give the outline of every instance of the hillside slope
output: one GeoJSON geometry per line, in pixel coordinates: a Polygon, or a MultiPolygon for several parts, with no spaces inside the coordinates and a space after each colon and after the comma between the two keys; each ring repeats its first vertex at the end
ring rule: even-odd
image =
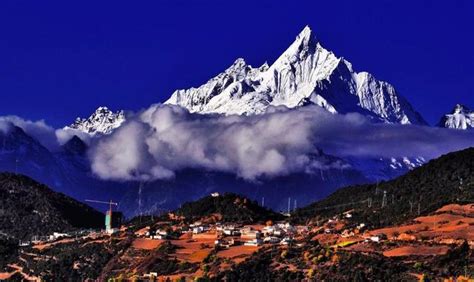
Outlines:
{"type": "Polygon", "coordinates": [[[391,181],[370,185],[351,186],[337,191],[325,199],[298,210],[293,216],[294,221],[305,221],[322,217],[329,217],[348,210],[353,210],[352,222],[366,222],[374,227],[385,226],[391,224],[396,224],[436,210],[447,204],[454,203],[468,203],[474,201],[474,147],[448,154],[431,161],[427,164],[391,181]]]}
{"type": "Polygon", "coordinates": [[[63,194],[54,192],[46,186],[39,183],[25,176],[6,173],[0,173],[0,233],[20,239],[28,239],[34,235],[41,235],[67,231],[77,228],[95,228],[102,227],[104,218],[103,214],[63,194]]]}

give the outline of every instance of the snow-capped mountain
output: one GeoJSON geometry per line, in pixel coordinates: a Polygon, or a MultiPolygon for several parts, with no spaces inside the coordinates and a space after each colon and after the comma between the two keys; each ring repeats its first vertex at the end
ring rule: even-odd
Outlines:
{"type": "Polygon", "coordinates": [[[467,107],[461,104],[457,104],[452,111],[452,112],[443,116],[437,126],[448,128],[464,130],[469,129],[474,129],[474,112],[467,107]]]}
{"type": "Polygon", "coordinates": [[[318,105],[333,113],[359,112],[376,120],[389,123],[414,124],[426,124],[423,118],[412,107],[389,83],[377,80],[374,76],[366,72],[354,72],[351,63],[322,47],[309,27],[305,27],[288,49],[270,66],[266,63],[257,69],[249,65],[242,59],[238,59],[229,68],[200,87],[175,91],[165,103],[177,105],[187,108],[190,112],[249,115],[263,113],[269,105],[276,106],[282,105],[291,108],[310,104],[318,105]]]}
{"type": "Polygon", "coordinates": [[[87,119],[78,117],[73,124],[65,127],[64,129],[73,129],[78,130],[91,135],[102,134],[109,134],[115,129],[119,127],[126,119],[123,111],[118,111],[114,113],[106,107],[100,107],[87,119]]]}

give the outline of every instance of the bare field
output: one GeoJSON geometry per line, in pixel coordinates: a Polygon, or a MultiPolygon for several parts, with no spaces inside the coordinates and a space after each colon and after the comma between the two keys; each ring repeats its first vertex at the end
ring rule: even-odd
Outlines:
{"type": "Polygon", "coordinates": [[[239,263],[243,261],[252,254],[260,249],[260,247],[248,246],[241,245],[237,246],[234,246],[228,249],[223,250],[218,252],[217,256],[221,258],[226,258],[230,259],[236,263],[239,263]]]}
{"type": "Polygon", "coordinates": [[[313,237],[312,240],[316,240],[320,242],[321,244],[326,245],[331,245],[336,244],[340,237],[339,234],[329,234],[321,233],[323,234],[319,234],[313,237]]]}
{"type": "Polygon", "coordinates": [[[211,251],[214,245],[214,239],[186,239],[182,238],[184,239],[174,240],[171,241],[172,244],[178,246],[178,248],[174,255],[177,259],[194,263],[195,262],[201,262],[211,251]],[[204,247],[207,245],[208,247],[204,247]]]}
{"type": "Polygon", "coordinates": [[[6,280],[10,278],[14,273],[15,272],[11,273],[7,272],[3,272],[1,273],[0,274],[0,280],[6,280]]]}
{"type": "Polygon", "coordinates": [[[405,246],[399,247],[386,251],[383,252],[383,255],[387,257],[391,257],[412,256],[431,256],[442,255],[446,254],[450,247],[446,246],[423,246],[417,245],[419,246],[405,246]]]}
{"type": "Polygon", "coordinates": [[[474,243],[474,209],[472,204],[464,205],[451,204],[445,206],[438,210],[435,214],[416,218],[415,223],[407,225],[384,228],[370,231],[370,234],[374,235],[382,233],[393,239],[405,240],[409,238],[413,240],[427,239],[437,241],[452,239],[450,240],[467,240],[472,246],[474,243]]]}
{"type": "Polygon", "coordinates": [[[136,249],[148,250],[152,250],[159,247],[162,243],[164,241],[160,240],[155,240],[143,238],[138,238],[134,240],[132,244],[132,247],[136,249]]]}
{"type": "Polygon", "coordinates": [[[44,249],[52,246],[58,244],[70,243],[75,241],[75,239],[71,238],[67,238],[69,239],[63,239],[53,242],[49,243],[39,244],[32,247],[39,250],[43,250],[44,249]]]}
{"type": "Polygon", "coordinates": [[[444,212],[453,212],[457,214],[466,215],[473,215],[474,213],[474,204],[461,205],[457,204],[450,204],[445,206],[444,206],[436,211],[437,213],[444,212]]]}

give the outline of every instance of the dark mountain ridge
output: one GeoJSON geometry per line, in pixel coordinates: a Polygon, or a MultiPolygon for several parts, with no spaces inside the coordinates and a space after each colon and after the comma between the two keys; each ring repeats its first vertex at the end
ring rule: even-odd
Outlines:
{"type": "Polygon", "coordinates": [[[90,207],[75,200],[63,194],[55,192],[46,186],[37,182],[26,176],[8,173],[0,173],[0,231],[4,234],[19,239],[29,239],[34,235],[47,235],[56,232],[61,232],[70,231],[79,228],[101,228],[104,224],[104,215],[90,207]]]}
{"type": "Polygon", "coordinates": [[[452,203],[466,204],[474,201],[474,148],[469,148],[464,150],[447,154],[431,161],[421,167],[393,180],[376,184],[352,186],[338,190],[324,199],[296,211],[292,216],[295,221],[303,222],[337,215],[344,211],[353,210],[351,221],[368,223],[373,227],[378,227],[397,224],[414,218],[421,214],[426,214],[434,211],[444,205],[452,203]]]}

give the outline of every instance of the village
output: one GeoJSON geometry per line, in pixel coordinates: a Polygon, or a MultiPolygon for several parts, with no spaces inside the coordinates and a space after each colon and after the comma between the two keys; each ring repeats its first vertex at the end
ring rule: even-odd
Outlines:
{"type": "MultiPolygon", "coordinates": [[[[45,236],[34,236],[31,240],[19,242],[21,257],[39,260],[45,250],[75,243],[84,246],[96,243],[101,244],[107,242],[121,242],[130,241],[130,247],[123,252],[119,260],[135,265],[133,269],[135,277],[143,279],[171,278],[169,279],[201,277],[209,274],[208,270],[201,269],[211,257],[219,261],[216,273],[228,270],[250,258],[254,254],[262,250],[273,250],[281,255],[293,249],[304,250],[315,244],[326,250],[324,255],[329,263],[337,259],[337,252],[369,254],[379,255],[389,258],[416,258],[419,263],[434,256],[447,254],[453,244],[460,245],[465,242],[474,247],[474,205],[448,205],[427,216],[421,216],[408,224],[378,229],[369,228],[364,222],[350,223],[353,216],[353,210],[348,210],[332,217],[303,224],[291,224],[291,217],[284,213],[281,220],[270,220],[248,223],[243,223],[219,220],[219,216],[213,214],[192,222],[177,214],[169,213],[158,218],[139,218],[135,221],[124,222],[120,212],[108,210],[103,230],[88,229],[71,232],[58,232],[45,236]],[[166,258],[191,268],[172,275],[163,276],[157,271],[142,271],[141,262],[146,261],[163,246],[172,247],[173,251],[164,253],[166,258]]],[[[25,276],[21,267],[15,264],[10,267],[25,276]]],[[[288,263],[281,266],[293,268],[297,265],[288,263]]],[[[119,268],[116,273],[122,273],[119,268]]]]}

